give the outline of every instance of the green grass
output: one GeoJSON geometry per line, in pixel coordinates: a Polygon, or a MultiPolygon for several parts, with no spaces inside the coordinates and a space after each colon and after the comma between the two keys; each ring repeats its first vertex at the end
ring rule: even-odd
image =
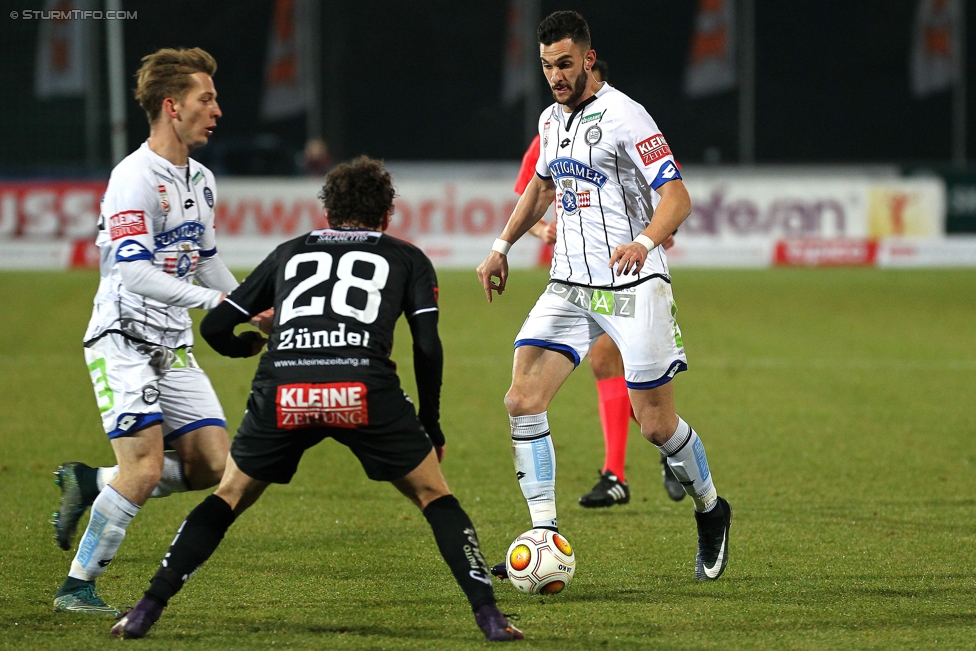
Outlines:
{"type": "MultiPolygon", "coordinates": [[[[577,550],[578,573],[566,593],[545,599],[525,597],[503,584],[497,590],[504,611],[520,613],[527,649],[805,649],[972,648],[976,637],[976,501],[973,478],[976,467],[976,272],[847,270],[677,271],[674,290],[691,369],[676,379],[677,408],[703,437],[718,490],[735,508],[729,569],[719,582],[705,585],[693,581],[695,534],[690,501],[673,504],[661,489],[657,452],[632,429],[627,467],[634,498],[629,506],[585,512],[575,501],[594,484],[603,456],[594,388],[587,367],[572,375],[549,411],[558,457],[560,526],[577,550]]],[[[433,547],[426,521],[393,487],[368,481],[349,451],[329,440],[308,453],[292,485],[273,488],[234,526],[216,554],[178,596],[141,649],[211,649],[215,648],[454,649],[484,646],[463,597],[433,547]]],[[[111,450],[102,433],[80,346],[97,279],[90,273],[3,273],[0,282],[7,327],[0,345],[0,645],[20,648],[97,648],[108,643],[109,619],[54,614],[50,603],[71,559],[52,543],[48,520],[58,495],[50,472],[63,460],[112,463],[111,450]]],[[[513,337],[546,281],[543,273],[516,271],[506,294],[489,307],[472,273],[441,273],[442,332],[446,353],[443,423],[449,442],[444,474],[477,526],[489,561],[499,560],[513,537],[528,527],[527,511],[512,470],[503,395],[509,382],[513,337]]],[[[115,605],[135,603],[184,516],[204,495],[192,493],[150,502],[130,528],[126,542],[100,584],[101,595],[115,605]]],[[[239,422],[255,360],[222,360],[201,342],[197,353],[219,393],[233,429],[239,422]]],[[[406,388],[414,391],[408,333],[403,329],[395,353],[406,388]]]]}

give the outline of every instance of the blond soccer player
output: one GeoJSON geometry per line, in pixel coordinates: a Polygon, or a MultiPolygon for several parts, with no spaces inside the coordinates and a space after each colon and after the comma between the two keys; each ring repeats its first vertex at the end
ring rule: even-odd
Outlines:
{"type": "MultiPolygon", "coordinates": [[[[91,515],[66,578],[53,600],[56,611],[114,615],[118,612],[99,597],[94,584],[115,556],[129,524],[150,497],[215,486],[222,476],[229,446],[224,414],[209,379],[194,359],[192,325],[187,308],[213,308],[239,284],[218,256],[214,233],[215,182],[212,172],[188,156],[190,151],[206,144],[221,114],[213,79],[217,66],[212,56],[201,49],[162,49],[143,58],[135,93],[150,122],[150,138],[114,168],[102,203],[97,241],[101,256],[101,277],[84,343],[85,356],[103,426],[119,465],[109,468],[93,468],[78,462],[65,463],[55,472],[63,494],[54,520],[56,541],[68,550],[79,520],[90,505],[91,515]]],[[[253,345],[260,346],[264,339],[256,337],[253,345]]]]}

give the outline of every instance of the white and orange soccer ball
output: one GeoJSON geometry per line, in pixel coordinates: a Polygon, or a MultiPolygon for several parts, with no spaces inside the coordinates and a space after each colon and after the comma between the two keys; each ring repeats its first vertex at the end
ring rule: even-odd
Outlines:
{"type": "Polygon", "coordinates": [[[533,529],[524,533],[514,540],[509,549],[506,558],[506,563],[509,579],[518,590],[528,594],[554,594],[560,592],[568,586],[574,575],[576,564],[575,554],[569,541],[562,535],[546,529],[533,529]]]}

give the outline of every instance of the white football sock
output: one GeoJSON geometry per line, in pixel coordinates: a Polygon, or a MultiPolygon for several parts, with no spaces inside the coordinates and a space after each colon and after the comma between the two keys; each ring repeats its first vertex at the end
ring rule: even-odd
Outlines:
{"type": "Polygon", "coordinates": [[[114,557],[125,535],[125,530],[140,508],[127,500],[111,486],[107,486],[99,494],[92,505],[89,523],[79,544],[77,553],[71,564],[69,576],[80,580],[93,581],[103,574],[107,565],[114,557]]]}
{"type": "Polygon", "coordinates": [[[692,497],[697,512],[707,512],[713,509],[717,503],[717,494],[710,473],[704,447],[699,437],[689,425],[679,417],[678,425],[674,434],[663,446],[656,446],[667,458],[667,462],[677,478],[683,485],[687,494],[692,497]]]}
{"type": "Polygon", "coordinates": [[[164,461],[160,481],[154,489],[150,496],[151,498],[164,497],[174,493],[188,492],[189,488],[184,475],[182,463],[176,452],[172,451],[164,452],[164,461]]]}
{"type": "Polygon", "coordinates": [[[555,497],[555,485],[556,463],[546,412],[539,414],[514,417],[510,417],[512,436],[512,452],[520,487],[527,502],[533,527],[557,528],[557,521],[555,497]]]}
{"type": "MultiPolygon", "coordinates": [[[[166,451],[164,455],[164,459],[160,482],[154,489],[150,497],[152,498],[165,497],[174,493],[187,492],[189,489],[183,471],[182,463],[175,451],[166,451]]],[[[110,467],[98,467],[97,472],[97,486],[99,491],[103,490],[118,474],[118,465],[110,467]]]]}
{"type": "Polygon", "coordinates": [[[117,476],[119,468],[118,465],[110,467],[99,467],[97,470],[96,481],[98,490],[101,491],[117,476]]]}

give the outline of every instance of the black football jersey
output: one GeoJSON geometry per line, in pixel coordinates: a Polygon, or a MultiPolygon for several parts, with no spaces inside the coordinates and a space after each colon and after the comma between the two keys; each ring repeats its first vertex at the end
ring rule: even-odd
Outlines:
{"type": "Polygon", "coordinates": [[[374,385],[397,381],[394,364],[390,359],[398,317],[437,311],[437,280],[431,261],[415,246],[380,232],[347,228],[321,229],[279,245],[226,300],[252,316],[274,306],[275,312],[274,327],[254,380],[257,385],[296,381],[320,381],[325,378],[370,380],[374,385]]]}

